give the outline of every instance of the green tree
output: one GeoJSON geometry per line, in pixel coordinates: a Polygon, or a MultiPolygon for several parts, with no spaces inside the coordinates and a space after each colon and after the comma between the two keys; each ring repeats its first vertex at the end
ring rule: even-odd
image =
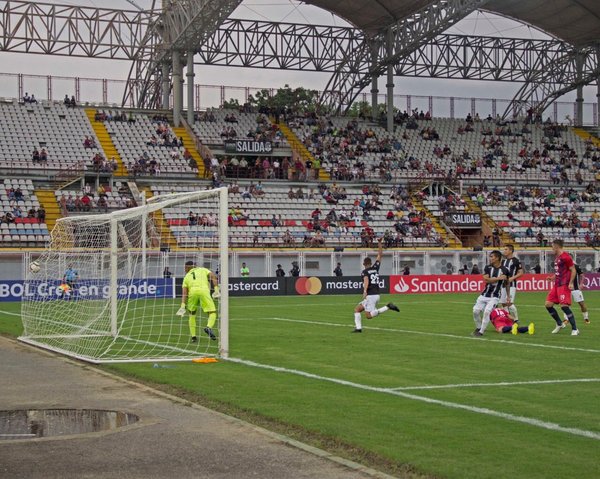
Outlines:
{"type": "Polygon", "coordinates": [[[225,109],[233,109],[237,110],[240,108],[240,104],[238,100],[238,99],[231,98],[229,101],[225,101],[222,106],[225,109]]]}
{"type": "Polygon", "coordinates": [[[254,95],[250,95],[248,101],[251,105],[257,108],[268,108],[274,110],[282,110],[286,108],[291,108],[298,113],[303,113],[309,111],[318,111],[318,92],[315,90],[311,90],[300,87],[293,89],[287,84],[282,88],[280,88],[275,91],[264,89],[259,91],[254,95]]]}

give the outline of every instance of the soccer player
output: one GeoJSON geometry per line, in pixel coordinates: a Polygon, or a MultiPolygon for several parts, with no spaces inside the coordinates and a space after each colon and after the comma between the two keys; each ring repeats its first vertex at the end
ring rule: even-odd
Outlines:
{"type": "Polygon", "coordinates": [[[189,329],[192,342],[197,342],[196,329],[196,313],[199,305],[208,316],[208,326],[204,328],[204,332],[213,340],[217,339],[212,329],[214,327],[217,317],[215,304],[213,298],[218,298],[220,295],[217,276],[208,269],[201,267],[196,267],[194,261],[186,261],[185,266],[186,275],[183,280],[183,289],[181,306],[175,315],[183,317],[187,310],[189,313],[189,329]],[[210,292],[212,282],[214,289],[212,297],[210,292]]]}
{"type": "MultiPolygon", "coordinates": [[[[504,258],[502,261],[502,265],[509,271],[509,275],[507,279],[510,301],[510,306],[508,306],[508,310],[516,323],[518,321],[518,312],[515,303],[515,299],[517,287],[517,283],[516,282],[524,273],[522,265],[519,259],[514,256],[514,247],[511,243],[504,247],[504,258]]],[[[503,307],[507,307],[507,290],[503,287],[502,289],[499,302],[503,307]]]]}
{"type": "MultiPolygon", "coordinates": [[[[576,263],[575,266],[576,274],[574,282],[574,288],[571,293],[572,293],[572,300],[578,303],[583,314],[585,324],[590,324],[589,315],[584,299],[583,294],[581,290],[581,286],[583,281],[583,272],[579,266],[576,263]]],[[[564,314],[563,324],[568,323],[568,318],[566,314],[564,314]]]]}
{"type": "Polygon", "coordinates": [[[515,319],[506,309],[500,308],[494,308],[490,314],[490,321],[498,333],[511,333],[515,335],[529,333],[527,334],[533,335],[535,331],[535,327],[534,323],[531,323],[527,326],[519,326],[515,319]]]}
{"type": "Polygon", "coordinates": [[[577,328],[574,315],[570,308],[571,302],[571,292],[573,291],[575,278],[577,274],[574,263],[571,256],[564,249],[564,242],[559,239],[555,239],[552,244],[552,249],[555,255],[554,268],[555,272],[554,276],[547,278],[554,283],[546,298],[545,307],[556,323],[556,326],[551,334],[557,334],[562,329],[566,327],[561,320],[559,315],[554,306],[559,304],[572,328],[571,336],[576,336],[580,334],[577,328]]]}
{"type": "Polygon", "coordinates": [[[510,275],[509,271],[502,265],[502,255],[499,250],[495,250],[490,253],[489,258],[490,264],[486,265],[484,269],[483,278],[486,284],[485,288],[477,300],[473,308],[473,317],[476,328],[472,334],[474,337],[480,337],[484,335],[486,329],[490,322],[490,315],[492,311],[497,305],[499,301],[502,288],[506,289],[506,304],[510,306],[511,303],[508,279],[510,275]]]}
{"type": "Polygon", "coordinates": [[[377,304],[380,298],[379,277],[379,272],[382,256],[382,238],[378,238],[378,253],[374,265],[369,257],[365,258],[363,262],[364,269],[361,274],[363,278],[363,299],[355,308],[354,318],[355,324],[355,329],[351,332],[356,333],[362,333],[362,324],[361,313],[365,311],[366,318],[371,319],[390,310],[399,312],[399,308],[391,302],[381,308],[377,308],[377,304]]]}
{"type": "Polygon", "coordinates": [[[74,288],[77,281],[79,277],[78,272],[76,269],[74,269],[72,264],[69,264],[68,267],[63,276],[63,282],[69,285],[70,288],[74,288]]]}

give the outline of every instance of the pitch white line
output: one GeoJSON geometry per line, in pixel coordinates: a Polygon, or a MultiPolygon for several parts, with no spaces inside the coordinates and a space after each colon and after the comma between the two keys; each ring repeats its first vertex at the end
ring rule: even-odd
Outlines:
{"type": "Polygon", "coordinates": [[[400,391],[366,385],[340,379],[322,376],[299,370],[291,369],[258,363],[253,361],[236,358],[229,358],[227,361],[252,367],[305,377],[311,379],[332,383],[367,391],[392,395],[412,400],[454,409],[464,410],[469,412],[481,414],[521,423],[553,431],[561,432],[596,440],[600,440],[600,433],[582,429],[562,426],[558,424],[497,411],[486,408],[473,406],[430,398],[400,391]]]}
{"type": "MultiPolygon", "coordinates": [[[[373,327],[369,326],[362,329],[420,335],[424,336],[441,337],[473,341],[486,342],[501,343],[509,345],[545,348],[572,351],[596,353],[600,353],[599,349],[591,349],[535,343],[529,341],[525,342],[520,342],[500,339],[476,338],[469,336],[463,336],[444,333],[437,333],[391,328],[373,327]]],[[[326,322],[303,320],[275,317],[261,318],[253,319],[253,321],[269,320],[327,326],[348,328],[350,326],[343,324],[326,322]]]]}
{"type": "Polygon", "coordinates": [[[426,390],[441,389],[466,388],[473,387],[497,387],[523,385],[557,384],[570,383],[591,383],[600,382],[600,378],[582,378],[580,379],[535,380],[529,381],[501,382],[493,383],[471,383],[455,384],[435,385],[419,386],[399,387],[389,389],[393,391],[426,390]]]}

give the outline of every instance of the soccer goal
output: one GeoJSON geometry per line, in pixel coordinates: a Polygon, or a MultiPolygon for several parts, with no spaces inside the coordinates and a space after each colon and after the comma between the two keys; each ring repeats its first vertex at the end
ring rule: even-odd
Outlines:
{"type": "Polygon", "coordinates": [[[21,311],[24,329],[21,341],[93,363],[185,360],[208,356],[228,357],[228,273],[227,188],[170,194],[151,197],[140,206],[107,214],[94,214],[60,218],[53,229],[49,246],[41,256],[25,265],[25,280],[21,311]],[[203,331],[208,316],[198,307],[195,328],[186,313],[183,317],[175,315],[180,306],[185,265],[191,262],[196,266],[206,268],[216,274],[219,282],[220,298],[214,300],[218,318],[209,335],[203,331]]]}

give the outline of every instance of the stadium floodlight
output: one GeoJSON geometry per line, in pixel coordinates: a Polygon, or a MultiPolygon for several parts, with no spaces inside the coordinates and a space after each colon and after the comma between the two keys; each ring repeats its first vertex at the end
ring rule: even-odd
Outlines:
{"type": "Polygon", "coordinates": [[[21,310],[24,330],[21,341],[93,363],[182,360],[208,356],[228,357],[228,271],[227,188],[154,196],[141,206],[106,214],[95,214],[60,218],[51,234],[51,241],[46,251],[27,268],[21,310]],[[192,333],[192,321],[175,314],[179,307],[185,264],[190,262],[216,273],[219,282],[220,298],[215,300],[218,320],[210,335],[203,331],[207,317],[200,307],[197,313],[197,328],[192,333]]]}

